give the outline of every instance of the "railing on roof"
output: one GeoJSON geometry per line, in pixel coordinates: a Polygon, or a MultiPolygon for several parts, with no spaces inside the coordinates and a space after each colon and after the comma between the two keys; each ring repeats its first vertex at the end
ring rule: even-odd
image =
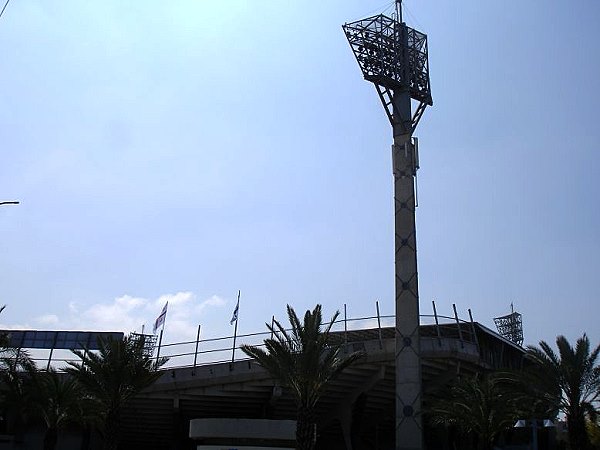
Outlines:
{"type": "MultiPolygon", "coordinates": [[[[259,346],[264,345],[264,340],[273,336],[269,331],[237,335],[234,348],[234,335],[204,339],[200,339],[200,326],[195,340],[169,343],[164,343],[160,341],[153,356],[170,358],[164,368],[168,369],[200,366],[244,360],[249,358],[239,349],[243,344],[259,346]]],[[[377,340],[382,344],[383,340],[394,339],[394,315],[380,315],[377,304],[377,315],[373,316],[354,318],[347,318],[344,310],[344,317],[337,320],[332,328],[335,338],[339,343],[348,344],[377,340]]],[[[454,317],[438,315],[433,302],[433,315],[420,315],[421,328],[420,332],[422,337],[428,337],[437,338],[440,344],[443,339],[457,339],[462,346],[466,342],[478,344],[473,320],[469,309],[470,321],[459,319],[453,304],[454,317]]],[[[54,359],[51,352],[52,366],[59,370],[65,367],[69,361],[78,362],[70,352],[62,357],[54,350],[54,359]]],[[[50,358],[34,355],[34,361],[44,362],[40,366],[49,366],[50,358]]]]}

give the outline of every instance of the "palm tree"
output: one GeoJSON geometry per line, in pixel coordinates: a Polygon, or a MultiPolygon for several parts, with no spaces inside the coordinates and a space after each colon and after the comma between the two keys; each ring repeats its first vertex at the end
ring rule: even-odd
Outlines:
{"type": "MultiPolygon", "coordinates": [[[[38,373],[35,363],[27,351],[12,347],[8,333],[0,333],[0,408],[2,412],[2,417],[8,430],[17,434],[21,432],[31,412],[31,388],[33,377],[38,373]]],[[[6,304],[0,307],[0,314],[5,310],[6,304]]]]}
{"type": "Polygon", "coordinates": [[[0,400],[2,415],[7,431],[19,435],[23,432],[26,423],[32,414],[32,387],[34,378],[37,372],[35,364],[27,352],[8,347],[1,347],[0,352],[0,400]]]}
{"type": "Polygon", "coordinates": [[[588,420],[586,423],[586,426],[591,445],[591,448],[596,449],[600,449],[600,425],[595,421],[588,420]]]}
{"type": "Polygon", "coordinates": [[[519,413],[516,407],[516,398],[510,390],[505,389],[503,382],[491,375],[483,378],[471,377],[459,379],[455,383],[432,400],[432,405],[426,410],[433,425],[455,426],[461,434],[473,437],[478,448],[484,450],[491,449],[499,435],[514,424],[519,413]]]}
{"type": "Polygon", "coordinates": [[[44,450],[53,450],[56,446],[60,430],[68,423],[82,422],[86,416],[85,412],[85,399],[81,387],[71,375],[57,373],[53,368],[46,372],[38,372],[33,380],[32,389],[32,402],[34,414],[42,419],[46,425],[46,431],[44,437],[44,450]]]}
{"type": "Polygon", "coordinates": [[[315,448],[316,434],[314,411],[317,402],[328,384],[347,367],[361,357],[363,353],[344,354],[341,343],[333,343],[331,329],[340,312],[335,313],[329,323],[323,327],[322,310],[321,305],[316,305],[313,311],[307,310],[302,324],[293,308],[287,305],[287,314],[292,329],[288,331],[275,319],[272,325],[266,324],[273,337],[264,341],[264,348],[246,345],[241,346],[242,351],[254,359],[284,386],[290,388],[297,405],[297,420],[296,431],[297,449],[302,450],[311,450],[315,448]]]}
{"type": "Polygon", "coordinates": [[[104,439],[104,449],[109,450],[115,450],[118,446],[120,434],[120,417],[121,411],[126,402],[142,390],[155,382],[162,374],[157,370],[166,363],[167,357],[155,360],[144,350],[144,341],[130,336],[122,340],[110,339],[100,342],[98,353],[73,349],[74,354],[80,358],[81,362],[77,363],[70,362],[66,371],[72,375],[80,384],[85,394],[96,406],[97,415],[100,421],[104,439]]]}
{"type": "MultiPolygon", "coordinates": [[[[7,332],[2,332],[0,335],[0,373],[7,373],[11,371],[15,371],[31,373],[31,372],[36,370],[35,363],[27,351],[12,346],[10,337],[7,332]]],[[[2,305],[0,308],[0,314],[4,311],[7,305],[2,305]]]]}
{"type": "Polygon", "coordinates": [[[562,411],[566,417],[570,444],[572,449],[586,450],[592,447],[586,430],[586,417],[594,421],[597,413],[595,404],[600,397],[600,368],[597,364],[597,360],[600,353],[600,345],[590,352],[590,340],[585,333],[572,348],[565,336],[558,336],[556,342],[558,349],[558,354],[544,341],[539,342],[539,347],[528,346],[528,354],[535,363],[534,369],[542,383],[538,389],[538,394],[545,397],[555,405],[556,409],[562,411]]]}

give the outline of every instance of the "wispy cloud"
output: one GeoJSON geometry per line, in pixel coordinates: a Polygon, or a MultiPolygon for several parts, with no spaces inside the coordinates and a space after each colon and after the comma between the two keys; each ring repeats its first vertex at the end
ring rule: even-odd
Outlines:
{"type": "Polygon", "coordinates": [[[67,322],[79,328],[83,327],[101,330],[115,330],[132,331],[140,328],[145,319],[145,307],[149,301],[148,299],[134,297],[127,295],[114,299],[111,303],[101,304],[95,304],[80,312],[77,308],[72,308],[70,317],[67,322]]]}
{"type": "Polygon", "coordinates": [[[170,342],[177,341],[189,341],[195,338],[198,324],[202,322],[202,318],[210,307],[223,307],[227,302],[216,294],[202,301],[197,302],[195,296],[190,292],[180,292],[173,295],[164,295],[160,297],[155,301],[153,306],[156,313],[150,324],[150,326],[166,302],[169,302],[166,325],[170,342]]]}
{"type": "Polygon", "coordinates": [[[34,321],[36,323],[47,326],[50,325],[55,325],[59,323],[59,317],[53,314],[47,314],[35,318],[34,321]]]}
{"type": "Polygon", "coordinates": [[[199,301],[194,293],[187,291],[182,291],[172,294],[164,294],[154,298],[148,298],[125,295],[115,298],[111,301],[87,305],[76,302],[69,303],[67,315],[63,316],[52,314],[43,314],[32,319],[33,325],[9,326],[5,328],[38,328],[71,330],[118,331],[128,333],[133,331],[141,332],[143,324],[145,333],[151,333],[154,322],[160,313],[165,303],[169,303],[165,331],[165,337],[170,342],[190,341],[195,339],[198,324],[207,321],[207,316],[211,314],[211,309],[221,308],[228,303],[218,295],[214,295],[199,301]]]}

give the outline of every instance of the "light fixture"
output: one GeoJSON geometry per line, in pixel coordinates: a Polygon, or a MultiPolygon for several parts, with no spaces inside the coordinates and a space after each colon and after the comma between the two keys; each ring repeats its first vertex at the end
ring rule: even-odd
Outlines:
{"type": "Polygon", "coordinates": [[[548,428],[555,427],[555,425],[552,420],[549,419],[545,419],[543,422],[543,427],[548,428]]]}

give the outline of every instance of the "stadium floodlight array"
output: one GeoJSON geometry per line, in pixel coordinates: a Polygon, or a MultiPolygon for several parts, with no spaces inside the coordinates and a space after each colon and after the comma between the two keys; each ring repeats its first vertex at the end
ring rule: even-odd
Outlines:
{"type": "Polygon", "coordinates": [[[512,311],[511,314],[494,318],[494,321],[499,334],[517,345],[522,346],[524,338],[523,331],[522,316],[519,312],[512,311]]]}

